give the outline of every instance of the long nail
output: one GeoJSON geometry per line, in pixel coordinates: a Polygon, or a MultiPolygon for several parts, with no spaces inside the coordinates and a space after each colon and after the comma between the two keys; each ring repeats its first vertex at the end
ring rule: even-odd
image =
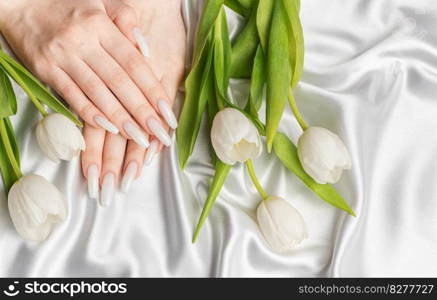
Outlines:
{"type": "Polygon", "coordinates": [[[150,165],[154,158],[156,154],[158,149],[159,143],[155,138],[150,144],[150,146],[147,150],[147,152],[145,158],[145,165],[150,165]]]}
{"type": "Polygon", "coordinates": [[[161,123],[154,118],[153,117],[148,119],[147,124],[148,127],[153,134],[166,146],[170,146],[171,144],[171,139],[166,130],[162,127],[161,123]]]}
{"type": "Polygon", "coordinates": [[[122,180],[121,187],[122,192],[126,193],[129,189],[133,181],[135,180],[138,169],[138,164],[135,162],[130,162],[127,167],[124,175],[122,180]]]}
{"type": "Polygon", "coordinates": [[[115,125],[105,118],[101,116],[96,116],[94,119],[95,122],[101,127],[107,131],[113,134],[118,134],[119,132],[118,128],[115,125]]]}
{"type": "Polygon", "coordinates": [[[133,30],[133,35],[140,48],[140,50],[142,53],[144,57],[150,57],[150,52],[147,41],[146,40],[141,32],[139,28],[135,27],[133,30]]]}
{"type": "Polygon", "coordinates": [[[122,125],[127,134],[139,145],[145,148],[148,148],[149,146],[148,136],[140,130],[137,126],[130,122],[126,122],[122,125]]]}
{"type": "Polygon", "coordinates": [[[159,100],[158,105],[159,110],[161,114],[166,121],[169,126],[173,129],[176,129],[178,125],[176,117],[172,109],[169,104],[166,100],[159,100]]]}
{"type": "Polygon", "coordinates": [[[98,197],[99,183],[99,173],[98,168],[96,164],[93,164],[88,167],[87,171],[88,191],[89,197],[93,199],[97,199],[98,197]]]}
{"type": "Polygon", "coordinates": [[[101,194],[101,205],[104,206],[109,206],[111,203],[113,199],[115,188],[115,177],[113,173],[107,173],[104,178],[103,181],[101,194]]]}

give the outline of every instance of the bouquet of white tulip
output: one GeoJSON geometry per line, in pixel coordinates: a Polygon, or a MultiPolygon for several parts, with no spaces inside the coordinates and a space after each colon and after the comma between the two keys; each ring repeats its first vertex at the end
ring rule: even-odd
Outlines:
{"type": "Polygon", "coordinates": [[[263,153],[261,136],[265,136],[268,154],[272,151],[280,159],[284,166],[295,174],[312,190],[324,200],[350,214],[355,215],[347,203],[330,183],[336,183],[339,179],[343,170],[351,168],[351,158],[346,148],[338,136],[323,128],[307,126],[298,109],[293,93],[303,71],[304,46],[302,29],[299,18],[300,0],[207,0],[198,28],[190,74],[188,76],[185,85],[186,96],[177,131],[178,150],[180,166],[184,168],[194,148],[204,112],[206,111],[211,135],[211,156],[215,171],[207,198],[193,236],[194,243],[233,165],[238,162],[245,163],[254,184],[263,199],[257,210],[258,223],[266,239],[274,250],[281,252],[290,250],[307,237],[306,225],[302,216],[294,207],[282,198],[268,195],[262,187],[256,176],[251,162],[263,153]],[[244,108],[230,101],[228,95],[230,77],[250,79],[249,97],[244,108]],[[287,100],[300,127],[294,134],[293,142],[284,134],[277,131],[287,100]],[[231,44],[228,28],[225,6],[242,16],[246,25],[231,44]],[[265,124],[260,121],[259,114],[265,86],[266,94],[265,124]]]}
{"type": "Polygon", "coordinates": [[[54,161],[69,160],[78,155],[86,147],[81,132],[77,126],[81,126],[81,122],[26,69],[0,49],[0,169],[4,185],[4,189],[8,197],[8,207],[12,221],[18,233],[25,239],[39,242],[45,240],[52,230],[54,224],[63,221],[68,215],[67,203],[61,192],[51,183],[41,176],[33,174],[23,175],[21,171],[19,149],[12,124],[9,118],[17,113],[17,101],[9,78],[13,79],[27,94],[29,98],[43,117],[36,128],[36,136],[40,147],[47,156],[54,161]],[[56,113],[49,114],[44,107],[44,103],[56,113]]]}

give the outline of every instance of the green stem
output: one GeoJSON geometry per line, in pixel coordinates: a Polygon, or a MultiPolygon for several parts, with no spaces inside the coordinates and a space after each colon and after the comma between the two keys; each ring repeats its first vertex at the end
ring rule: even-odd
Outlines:
{"type": "Polygon", "coordinates": [[[263,200],[266,200],[268,196],[268,195],[263,188],[260,183],[258,179],[254,170],[253,164],[251,160],[247,160],[246,163],[247,168],[251,179],[254,185],[261,196],[263,200]]]}
{"type": "Polygon", "coordinates": [[[297,107],[296,103],[291,87],[290,87],[288,95],[288,101],[291,109],[302,129],[305,130],[309,127],[305,121],[304,120],[297,107]]]}
{"type": "Polygon", "coordinates": [[[26,84],[21,78],[9,64],[8,62],[0,59],[0,63],[1,65],[9,74],[21,87],[26,93],[27,94],[34,105],[36,107],[43,117],[47,116],[47,112],[39,100],[36,99],[32,92],[27,86],[26,84]]]}
{"type": "Polygon", "coordinates": [[[18,178],[22,177],[23,175],[21,171],[18,163],[15,157],[9,138],[3,119],[0,122],[0,135],[6,151],[7,156],[10,162],[14,172],[18,178]]]}

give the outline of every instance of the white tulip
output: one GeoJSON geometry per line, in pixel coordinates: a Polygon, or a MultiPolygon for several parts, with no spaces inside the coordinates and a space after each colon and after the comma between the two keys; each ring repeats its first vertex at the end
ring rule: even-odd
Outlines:
{"type": "Polygon", "coordinates": [[[297,209],[285,200],[279,197],[270,196],[259,204],[257,211],[257,219],[262,232],[273,250],[280,253],[288,252],[308,237],[307,229],[304,219],[297,209]]]}
{"type": "Polygon", "coordinates": [[[85,142],[80,130],[72,121],[62,114],[56,113],[46,115],[38,124],[36,130],[36,135],[39,146],[48,157],[55,162],[59,162],[59,160],[70,160],[74,157],[79,155],[81,150],[85,150],[85,142]]]}
{"type": "Polygon", "coordinates": [[[352,165],[350,155],[344,144],[338,136],[325,128],[317,127],[310,127],[301,135],[298,141],[298,155],[301,163],[304,169],[316,182],[321,184],[332,183],[336,183],[340,178],[343,170],[350,169],[352,165]]]}
{"type": "Polygon", "coordinates": [[[58,189],[44,178],[38,175],[30,174],[20,178],[11,188],[8,195],[8,206],[11,218],[18,233],[25,239],[39,242],[45,240],[52,230],[54,224],[63,221],[67,215],[67,204],[65,199],[58,189]]]}
{"type": "Polygon", "coordinates": [[[214,150],[220,160],[225,163],[231,165],[235,164],[237,162],[244,162],[247,160],[257,158],[262,152],[262,143],[257,129],[254,125],[243,113],[236,109],[230,108],[225,108],[216,114],[211,129],[211,139],[214,150]]]}

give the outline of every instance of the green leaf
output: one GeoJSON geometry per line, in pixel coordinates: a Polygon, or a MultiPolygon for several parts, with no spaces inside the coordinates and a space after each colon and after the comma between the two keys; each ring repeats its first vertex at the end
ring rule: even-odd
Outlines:
{"type": "Polygon", "coordinates": [[[266,92],[267,96],[266,117],[266,133],[267,151],[270,152],[273,144],[274,138],[286,104],[288,91],[292,76],[290,68],[289,58],[287,20],[283,8],[282,1],[275,1],[273,16],[269,40],[267,56],[267,88],[266,92]]]}
{"type": "Polygon", "coordinates": [[[277,133],[274,141],[273,148],[276,155],[280,159],[284,166],[294,173],[299,178],[313,191],[322,199],[332,205],[347,212],[353,216],[356,216],[354,212],[343,198],[332,185],[326,184],[318,184],[304,171],[299,160],[296,148],[284,133],[277,133]]]}
{"type": "Polygon", "coordinates": [[[265,84],[266,78],[266,67],[265,58],[264,54],[260,45],[258,45],[257,51],[254,60],[250,86],[249,100],[246,106],[246,110],[249,111],[252,116],[258,117],[258,112],[262,103],[263,92],[265,84]]]}
{"type": "Polygon", "coordinates": [[[250,77],[253,64],[254,57],[257,50],[259,44],[259,40],[258,33],[256,25],[257,11],[255,6],[252,11],[248,21],[241,32],[235,40],[233,44],[232,51],[231,77],[236,78],[246,78],[250,77]]]}
{"type": "Polygon", "coordinates": [[[71,111],[62,104],[43,84],[21,65],[5,53],[0,50],[0,63],[8,73],[10,77],[14,79],[23,89],[27,93],[30,98],[34,97],[46,105],[55,112],[63,114],[76,124],[77,126],[82,127],[82,124],[71,111]]]}
{"type": "Polygon", "coordinates": [[[202,227],[205,222],[214,203],[232,167],[232,166],[225,164],[217,159],[215,174],[209,189],[209,193],[205,203],[200,217],[194,232],[192,241],[195,242],[202,227]]]}
{"type": "MultiPolygon", "coordinates": [[[[211,130],[213,122],[215,116],[219,110],[217,103],[215,98],[211,98],[208,100],[207,113],[207,121],[208,119],[207,128],[207,132],[211,132],[211,130]]],[[[211,143],[207,143],[210,149],[211,159],[212,164],[215,165],[218,159],[211,143]]]]}
{"type": "Polygon", "coordinates": [[[232,0],[225,0],[224,3],[225,5],[235,12],[239,14],[244,17],[245,17],[249,14],[250,8],[249,6],[244,6],[247,5],[246,1],[232,0]]]}
{"type": "Polygon", "coordinates": [[[259,0],[259,3],[257,11],[256,23],[259,37],[263,50],[267,53],[271,21],[275,2],[277,2],[280,0],[259,0]]]}
{"type": "Polygon", "coordinates": [[[14,155],[16,161],[17,161],[19,167],[20,165],[20,152],[14,129],[9,118],[3,118],[4,121],[7,133],[14,155]]]}
{"type": "Polygon", "coordinates": [[[226,16],[224,8],[222,8],[214,26],[214,70],[216,86],[220,98],[224,101],[228,98],[227,92],[228,90],[230,74],[231,54],[231,45],[229,36],[228,27],[226,16]]]}
{"type": "Polygon", "coordinates": [[[7,75],[0,66],[0,118],[2,119],[9,116],[16,114],[17,110],[17,103],[14,91],[13,90],[12,85],[7,75]]]}
{"type": "Polygon", "coordinates": [[[203,52],[208,40],[214,24],[224,4],[224,0],[207,0],[203,11],[201,19],[199,23],[198,31],[196,37],[195,47],[194,51],[192,68],[194,68],[198,62],[201,58],[203,52]]]}
{"type": "Polygon", "coordinates": [[[198,63],[191,71],[186,80],[185,85],[185,99],[179,120],[179,125],[176,132],[178,150],[179,162],[181,169],[184,169],[189,157],[192,154],[199,130],[206,104],[208,100],[215,97],[214,90],[214,80],[212,63],[214,52],[214,45],[210,37],[208,45],[209,44],[206,50],[209,51],[207,55],[203,55],[198,63]]]}
{"type": "Polygon", "coordinates": [[[296,86],[300,79],[303,72],[304,56],[304,38],[303,33],[302,26],[300,22],[298,4],[296,0],[282,0],[284,5],[288,20],[287,24],[289,29],[289,37],[291,37],[289,40],[289,44],[290,62],[293,74],[291,82],[292,89],[296,86]]]}
{"type": "Polygon", "coordinates": [[[14,156],[17,162],[19,168],[19,152],[13,128],[10,122],[9,118],[0,119],[0,128],[2,128],[0,131],[1,138],[0,139],[0,172],[2,176],[5,192],[7,196],[9,190],[15,182],[19,179],[19,175],[14,169],[8,156],[6,147],[7,147],[5,143],[8,143],[11,147],[13,151],[14,156]]]}

